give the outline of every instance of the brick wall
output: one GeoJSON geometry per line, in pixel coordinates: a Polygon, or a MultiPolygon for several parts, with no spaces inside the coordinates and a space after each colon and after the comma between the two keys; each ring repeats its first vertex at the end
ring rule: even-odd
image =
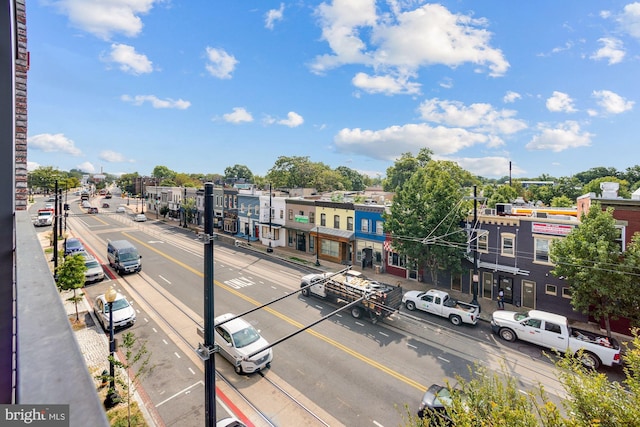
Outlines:
{"type": "Polygon", "coordinates": [[[27,74],[29,66],[29,54],[27,48],[27,38],[26,17],[25,0],[15,0],[17,43],[17,57],[15,61],[15,187],[15,204],[16,210],[26,210],[28,198],[27,177],[27,74]]]}

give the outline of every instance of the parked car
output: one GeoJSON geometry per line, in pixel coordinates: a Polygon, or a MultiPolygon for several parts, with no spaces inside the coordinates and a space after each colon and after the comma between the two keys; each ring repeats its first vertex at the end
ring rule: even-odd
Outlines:
{"type": "Polygon", "coordinates": [[[102,206],[102,208],[108,208],[111,206],[107,203],[103,203],[102,206]]]}
{"type": "Polygon", "coordinates": [[[85,283],[91,283],[104,280],[104,271],[101,264],[91,255],[84,251],[79,252],[85,257],[85,264],[86,268],[85,275],[85,283]]]}
{"type": "Polygon", "coordinates": [[[91,207],[88,209],[88,213],[91,214],[98,214],[99,212],[97,207],[91,207]]]}
{"type": "Polygon", "coordinates": [[[64,256],[67,256],[76,252],[82,251],[86,250],[85,249],[82,243],[79,239],[75,238],[67,238],[64,243],[64,256]]]}
{"type": "Polygon", "coordinates": [[[147,218],[144,214],[137,214],[134,218],[135,221],[138,222],[144,222],[148,219],[147,218]]]}
{"type": "MultiPolygon", "coordinates": [[[[113,306],[113,327],[116,328],[127,326],[132,326],[136,320],[136,315],[135,311],[124,295],[117,293],[116,297],[112,304],[113,306]]],[[[109,305],[106,300],[105,294],[101,294],[96,298],[94,306],[94,312],[104,330],[108,332],[110,315],[109,310],[109,305]]]]}
{"type": "Polygon", "coordinates": [[[435,426],[446,426],[453,425],[451,418],[448,416],[446,407],[451,404],[451,392],[447,387],[436,384],[432,384],[423,395],[417,414],[419,418],[430,417],[430,425],[435,426]]]}
{"type": "Polygon", "coordinates": [[[273,357],[271,347],[261,352],[260,350],[269,346],[269,344],[252,325],[245,320],[230,313],[227,313],[215,318],[215,327],[214,338],[215,342],[219,347],[219,353],[233,365],[237,374],[256,372],[269,367],[273,357]]]}
{"type": "Polygon", "coordinates": [[[124,206],[120,206],[116,208],[116,213],[125,213],[126,211],[125,207],[124,206]]]}
{"type": "Polygon", "coordinates": [[[234,417],[228,417],[217,421],[215,427],[246,427],[246,425],[234,417]]]}
{"type": "Polygon", "coordinates": [[[449,319],[451,323],[457,326],[465,323],[474,325],[478,322],[479,306],[466,303],[451,298],[447,292],[440,290],[433,289],[425,292],[419,291],[409,291],[404,294],[402,301],[406,308],[411,311],[417,309],[449,319]]]}

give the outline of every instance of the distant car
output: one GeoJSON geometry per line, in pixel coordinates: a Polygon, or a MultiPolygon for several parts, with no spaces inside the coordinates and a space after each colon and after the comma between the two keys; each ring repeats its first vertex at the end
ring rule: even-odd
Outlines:
{"type": "Polygon", "coordinates": [[[54,204],[55,203],[46,203],[45,205],[45,209],[55,209],[54,204]]]}
{"type": "Polygon", "coordinates": [[[215,326],[214,337],[215,342],[219,347],[219,353],[226,359],[234,365],[235,372],[239,374],[256,372],[269,367],[273,357],[272,348],[261,351],[260,350],[270,345],[252,325],[245,320],[239,317],[231,320],[236,315],[229,313],[219,316],[214,319],[215,326]],[[248,357],[257,351],[258,353],[250,357],[248,357]]]}
{"type": "Polygon", "coordinates": [[[49,196],[46,201],[49,202],[54,202],[56,201],[56,197],[54,196],[49,196]]]}
{"type": "Polygon", "coordinates": [[[121,206],[120,205],[117,209],[116,207],[116,213],[125,213],[126,211],[125,207],[121,206]]]}
{"type": "Polygon", "coordinates": [[[431,419],[430,425],[445,426],[453,425],[451,418],[447,414],[446,406],[450,404],[452,400],[452,396],[450,391],[447,387],[436,384],[432,384],[424,394],[421,401],[417,414],[419,418],[422,418],[429,415],[435,415],[435,417],[431,419]]]}
{"type": "MultiPolygon", "coordinates": [[[[136,315],[135,311],[124,295],[117,293],[116,297],[113,303],[113,327],[116,328],[127,326],[132,326],[136,320],[136,315]]],[[[107,331],[109,327],[109,319],[110,315],[109,310],[109,305],[106,300],[105,294],[101,294],[95,299],[94,310],[95,314],[103,329],[107,331]]]]}
{"type": "Polygon", "coordinates": [[[75,238],[67,238],[64,243],[64,256],[67,256],[76,252],[82,251],[86,250],[85,249],[83,245],[79,239],[75,238]]]}
{"type": "Polygon", "coordinates": [[[98,214],[99,212],[97,207],[91,207],[89,208],[88,209],[88,213],[91,214],[98,214]]]}
{"type": "Polygon", "coordinates": [[[147,217],[143,214],[137,214],[134,218],[135,221],[138,222],[143,222],[147,221],[147,217]]]}
{"type": "Polygon", "coordinates": [[[102,208],[108,208],[111,206],[107,203],[103,203],[102,206],[102,208]]]}

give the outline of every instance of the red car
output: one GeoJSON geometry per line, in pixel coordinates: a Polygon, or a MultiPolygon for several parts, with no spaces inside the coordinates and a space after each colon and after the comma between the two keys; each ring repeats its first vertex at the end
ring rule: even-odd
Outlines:
{"type": "Polygon", "coordinates": [[[89,208],[88,209],[88,213],[91,214],[98,214],[98,208],[96,207],[91,207],[89,208]]]}

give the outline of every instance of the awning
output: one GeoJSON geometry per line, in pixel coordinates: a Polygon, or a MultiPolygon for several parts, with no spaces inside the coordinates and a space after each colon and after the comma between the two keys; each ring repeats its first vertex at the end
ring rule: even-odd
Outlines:
{"type": "Polygon", "coordinates": [[[519,269],[518,267],[502,265],[500,264],[481,261],[478,261],[478,267],[483,269],[503,272],[512,274],[517,275],[528,276],[530,272],[526,270],[519,269]]]}
{"type": "Polygon", "coordinates": [[[310,231],[311,236],[316,235],[321,236],[321,235],[333,237],[338,239],[351,241],[354,240],[355,233],[352,231],[343,230],[325,227],[317,226],[318,227],[313,227],[310,231]]]}

